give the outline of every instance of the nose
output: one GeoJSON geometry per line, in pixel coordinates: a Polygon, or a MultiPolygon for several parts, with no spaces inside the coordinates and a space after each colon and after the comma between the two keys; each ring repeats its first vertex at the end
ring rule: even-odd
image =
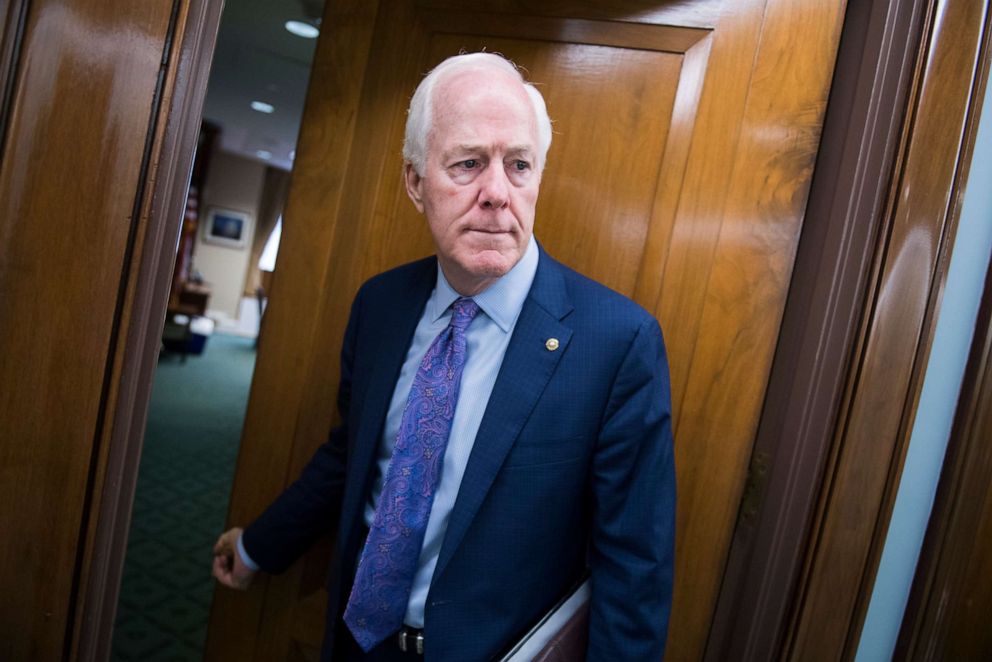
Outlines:
{"type": "Polygon", "coordinates": [[[507,206],[509,197],[509,182],[503,168],[489,166],[481,175],[479,199],[480,206],[486,209],[500,209],[507,206]]]}

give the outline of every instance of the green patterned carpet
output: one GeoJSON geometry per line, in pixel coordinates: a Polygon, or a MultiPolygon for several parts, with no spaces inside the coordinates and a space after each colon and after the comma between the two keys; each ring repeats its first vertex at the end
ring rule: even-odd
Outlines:
{"type": "Polygon", "coordinates": [[[114,634],[111,659],[119,662],[201,661],[213,586],[210,570],[212,545],[224,525],[255,356],[253,339],[216,334],[209,338],[202,356],[190,356],[184,365],[176,355],[163,354],[158,364],[140,466],[114,634]]]}

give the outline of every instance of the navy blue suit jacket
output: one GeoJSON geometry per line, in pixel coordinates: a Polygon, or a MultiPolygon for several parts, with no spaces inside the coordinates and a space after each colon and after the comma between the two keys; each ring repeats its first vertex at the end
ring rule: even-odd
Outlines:
{"type": "MultiPolygon", "coordinates": [[[[555,262],[542,250],[535,279],[517,322],[480,427],[449,522],[425,608],[426,662],[489,660],[501,652],[540,618],[588,567],[592,573],[589,660],[660,660],[663,655],[672,591],[675,494],[668,369],[661,331],[655,319],[632,301],[555,262]],[[545,343],[557,338],[560,346],[552,352],[545,343]]],[[[386,413],[412,335],[436,280],[436,258],[429,258],[380,274],[363,285],[354,301],[343,344],[339,407],[343,423],[318,450],[301,475],[244,533],[245,550],[265,571],[278,572],[290,565],[320,533],[337,529],[337,555],[329,580],[329,601],[323,659],[329,660],[365,533],[363,515],[386,413]]]]}

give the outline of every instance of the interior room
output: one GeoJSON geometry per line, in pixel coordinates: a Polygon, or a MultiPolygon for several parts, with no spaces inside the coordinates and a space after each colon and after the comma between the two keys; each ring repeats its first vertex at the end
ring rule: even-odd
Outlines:
{"type": "MultiPolygon", "coordinates": [[[[358,525],[325,532],[281,572],[255,574],[239,591],[210,579],[214,539],[258,520],[325,443],[329,431],[351,419],[351,397],[373,410],[357,426],[351,459],[369,484],[390,389],[417,340],[408,313],[404,322],[348,333],[356,292],[375,274],[436,254],[446,258],[418,198],[429,178],[404,162],[403,142],[412,90],[445,58],[464,52],[500,53],[519,65],[538,91],[553,122],[532,234],[545,269],[551,258],[631,300],[662,334],[676,496],[674,507],[674,579],[667,623],[659,610],[653,632],[668,660],[982,660],[992,656],[992,14],[988,0],[11,0],[0,8],[0,660],[327,660],[322,644],[343,624],[333,570],[355,558],[358,525]],[[348,375],[361,345],[369,374],[391,374],[389,381],[348,375]]],[[[478,413],[488,443],[474,446],[419,625],[405,623],[388,645],[418,635],[427,659],[452,659],[435,644],[460,628],[443,627],[479,606],[447,599],[446,588],[470,589],[505,570],[496,560],[464,582],[443,573],[465,570],[513,484],[538,495],[556,462],[516,462],[545,450],[514,444],[546,413],[538,404],[603,387],[558,381],[589,337],[576,320],[609,321],[528,290],[503,373],[493,372],[496,407],[478,413]]],[[[589,499],[575,499],[591,527],[588,556],[579,560],[601,574],[611,560],[595,555],[613,522],[637,531],[634,498],[611,519],[593,507],[605,467],[642,467],[628,453],[582,476],[589,499]]],[[[603,630],[603,590],[591,589],[575,620],[579,650],[603,630]]],[[[354,488],[341,508],[357,514],[382,486],[354,488]]],[[[236,571],[243,549],[222,544],[220,558],[236,571]]],[[[527,605],[527,590],[510,597],[530,610],[553,613],[556,603],[527,605]]],[[[588,437],[549,430],[549,447],[588,437]]],[[[602,458],[613,436],[595,437],[590,457],[602,458]]],[[[607,343],[584,355],[590,364],[616,350],[607,343]]],[[[488,655],[513,659],[505,637],[488,655]]],[[[537,518],[555,495],[520,512],[537,518]]],[[[519,541],[539,539],[544,526],[529,526],[519,541]]],[[[554,643],[526,659],[554,659],[554,643]]],[[[394,295],[403,310],[426,306],[394,295]]]]}

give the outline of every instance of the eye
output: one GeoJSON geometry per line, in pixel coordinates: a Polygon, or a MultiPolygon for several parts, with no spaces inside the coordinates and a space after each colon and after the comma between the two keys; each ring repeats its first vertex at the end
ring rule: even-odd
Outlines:
{"type": "Polygon", "coordinates": [[[468,159],[463,161],[459,164],[462,168],[467,169],[475,169],[479,165],[479,161],[475,159],[468,159]]]}
{"type": "Polygon", "coordinates": [[[521,160],[515,160],[513,164],[514,169],[520,172],[526,171],[526,170],[530,169],[530,165],[528,162],[521,160]]]}

